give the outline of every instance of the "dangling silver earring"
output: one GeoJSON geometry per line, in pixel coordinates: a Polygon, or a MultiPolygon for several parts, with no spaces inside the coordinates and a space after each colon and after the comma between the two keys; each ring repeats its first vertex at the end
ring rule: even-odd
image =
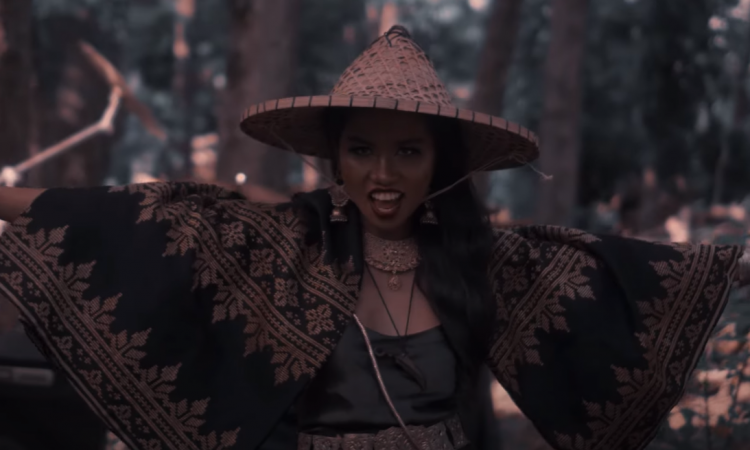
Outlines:
{"type": "Polygon", "coordinates": [[[433,209],[433,205],[432,205],[431,201],[427,200],[424,204],[425,209],[420,219],[420,223],[428,225],[438,225],[438,221],[433,209]]]}
{"type": "Polygon", "coordinates": [[[330,221],[333,223],[339,222],[340,223],[349,221],[344,209],[350,199],[344,188],[343,184],[336,184],[329,189],[329,194],[330,194],[332,203],[334,207],[330,216],[330,221]]]}

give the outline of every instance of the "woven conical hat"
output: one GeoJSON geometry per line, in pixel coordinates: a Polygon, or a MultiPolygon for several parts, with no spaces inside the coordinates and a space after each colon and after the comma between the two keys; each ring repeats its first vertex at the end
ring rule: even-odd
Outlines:
{"type": "Polygon", "coordinates": [[[449,117],[461,122],[466,151],[470,152],[469,170],[495,170],[516,167],[538,158],[538,138],[527,129],[498,117],[452,106],[450,95],[438,76],[427,55],[411,38],[405,28],[397,25],[375,42],[347,68],[329,95],[286,98],[253,105],[246,111],[240,128],[252,138],[269,145],[306,155],[329,158],[330,151],[323,122],[323,112],[330,107],[363,108],[375,108],[449,117]]]}

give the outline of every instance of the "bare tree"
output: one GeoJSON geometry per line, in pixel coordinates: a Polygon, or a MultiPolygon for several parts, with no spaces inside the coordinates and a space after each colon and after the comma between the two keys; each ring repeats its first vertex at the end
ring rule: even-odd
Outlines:
{"type": "Polygon", "coordinates": [[[31,136],[32,90],[33,71],[32,66],[32,38],[31,34],[32,4],[31,0],[0,0],[0,167],[17,163],[27,158],[31,136]]]}
{"type": "MultiPolygon", "coordinates": [[[[487,18],[485,36],[481,51],[473,95],[469,105],[471,109],[498,116],[502,114],[503,108],[503,98],[506,86],[507,77],[511,66],[518,33],[522,0],[494,0],[487,18]]],[[[480,174],[474,178],[480,195],[485,198],[489,191],[489,177],[485,174],[480,174]]]]}
{"type": "Polygon", "coordinates": [[[580,135],[579,131],[582,102],[582,63],[586,41],[588,0],[552,0],[551,37],[545,65],[544,86],[544,100],[540,132],[541,147],[540,171],[553,175],[553,179],[541,182],[537,207],[536,221],[544,223],[553,224],[566,224],[570,222],[576,200],[579,171],[580,135]]]}
{"type": "Polygon", "coordinates": [[[246,182],[260,185],[280,191],[286,191],[290,155],[285,152],[273,150],[243,135],[239,128],[239,122],[244,110],[253,104],[268,100],[292,95],[297,54],[298,27],[300,0],[280,0],[256,2],[247,0],[236,0],[231,3],[230,21],[230,47],[227,71],[227,82],[219,112],[221,145],[217,167],[217,177],[220,182],[233,183],[238,172],[244,173],[246,182]]]}
{"type": "Polygon", "coordinates": [[[495,115],[501,115],[503,108],[503,98],[506,86],[507,77],[511,66],[518,33],[522,0],[494,0],[486,21],[486,33],[482,46],[473,95],[470,103],[472,109],[495,115]]]}

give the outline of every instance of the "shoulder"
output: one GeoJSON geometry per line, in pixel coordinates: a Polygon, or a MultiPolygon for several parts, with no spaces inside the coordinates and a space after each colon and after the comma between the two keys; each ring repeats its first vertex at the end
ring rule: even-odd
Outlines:
{"type": "MultiPolygon", "coordinates": [[[[258,242],[263,235],[264,239],[281,236],[296,239],[305,234],[305,228],[299,219],[292,201],[273,203],[252,201],[241,193],[219,185],[188,182],[158,182],[99,188],[95,192],[74,195],[76,199],[92,196],[101,197],[97,202],[117,211],[131,211],[127,216],[136,218],[136,224],[159,223],[169,224],[172,228],[183,233],[190,229],[203,239],[208,239],[212,236],[221,237],[240,235],[255,236],[258,242]]],[[[225,241],[235,240],[227,237],[225,241]]]]}
{"type": "Polygon", "coordinates": [[[526,243],[532,238],[532,234],[527,227],[507,226],[493,226],[492,229],[493,253],[497,253],[499,251],[506,251],[510,248],[514,248],[521,244],[526,243]]]}
{"type": "Polygon", "coordinates": [[[623,239],[616,236],[608,236],[590,233],[584,230],[557,226],[541,225],[529,225],[527,226],[499,227],[497,226],[493,227],[493,236],[496,241],[509,240],[523,240],[531,242],[579,246],[577,245],[594,243],[604,239],[615,238],[623,239]]]}
{"type": "Polygon", "coordinates": [[[332,207],[328,192],[324,189],[294,195],[289,201],[277,202],[260,202],[249,199],[242,193],[217,185],[186,182],[157,182],[96,189],[99,197],[101,193],[105,198],[99,203],[105,203],[118,210],[129,209],[138,223],[153,222],[169,222],[174,227],[182,229],[186,227],[206,231],[215,236],[232,236],[239,233],[255,236],[252,242],[270,242],[281,239],[294,241],[303,246],[318,244],[326,231],[331,233],[329,219],[332,207]]]}
{"type": "Polygon", "coordinates": [[[292,208],[292,200],[272,201],[255,201],[246,197],[243,193],[221,185],[189,182],[156,182],[152,183],[131,184],[122,186],[94,188],[113,197],[125,195],[138,202],[141,206],[185,208],[198,212],[206,208],[233,209],[249,211],[261,214],[276,215],[286,215],[292,208]]]}

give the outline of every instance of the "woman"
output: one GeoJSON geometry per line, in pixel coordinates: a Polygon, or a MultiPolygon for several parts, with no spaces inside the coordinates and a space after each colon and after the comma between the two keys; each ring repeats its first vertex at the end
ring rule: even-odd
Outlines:
{"type": "Polygon", "coordinates": [[[154,449],[359,448],[467,448],[472,382],[484,362],[553,447],[560,449],[641,449],[651,440],[660,422],[677,400],[724,306],[743,251],[737,247],[655,244],[552,227],[492,230],[467,180],[472,172],[519,166],[537,157],[537,139],[526,130],[501,119],[454,108],[428,60],[402,27],[395,27],[362,54],[344,74],[330,96],[278,100],[251,107],[241,126],[251,137],[274,146],[331,159],[336,187],[297,196],[291,204],[259,205],[212,186],[168,183],[85,190],[0,190],[0,218],[14,222],[0,240],[0,289],[20,309],[27,331],[49,358],[57,363],[90,406],[129,447],[154,449]]]}

